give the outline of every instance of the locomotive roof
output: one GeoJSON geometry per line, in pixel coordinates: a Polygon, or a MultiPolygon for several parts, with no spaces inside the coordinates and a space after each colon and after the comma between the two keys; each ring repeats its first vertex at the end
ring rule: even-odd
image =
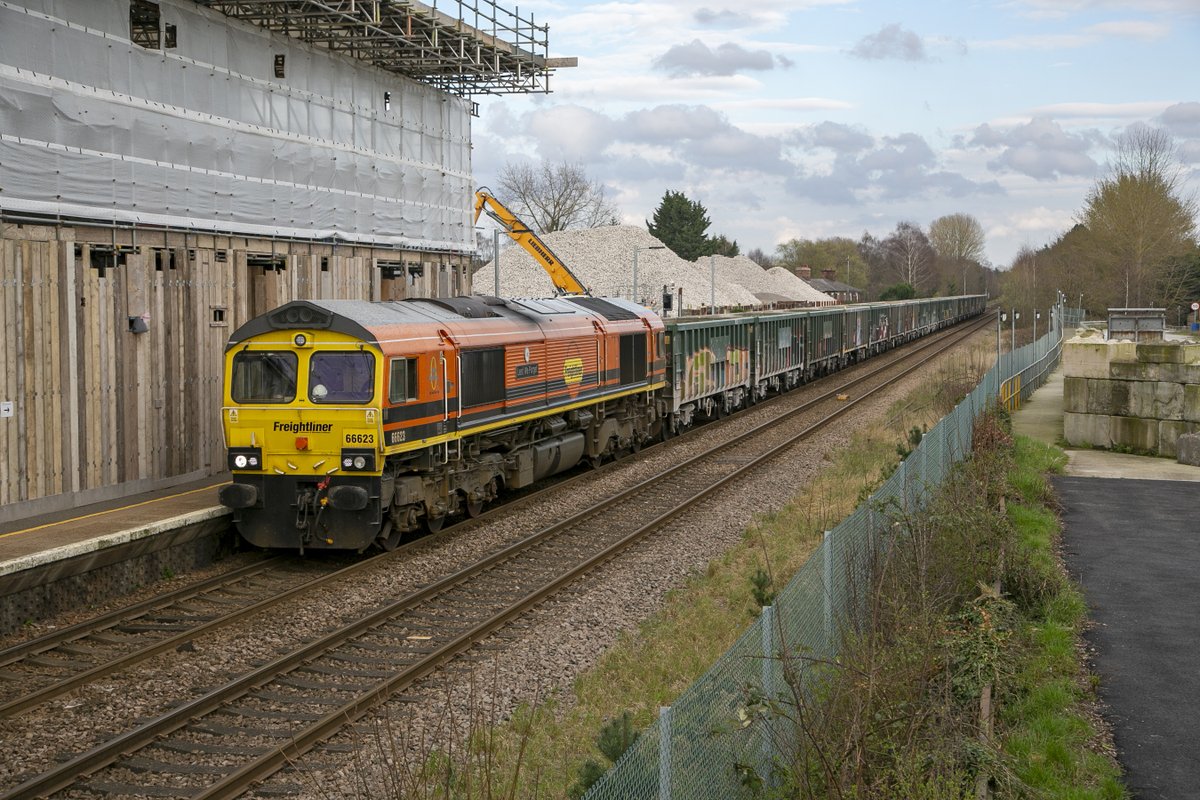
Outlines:
{"type": "Polygon", "coordinates": [[[543,299],[508,299],[474,295],[454,298],[417,298],[400,301],[330,300],[297,300],[252,319],[232,333],[227,348],[252,337],[277,330],[331,330],[370,342],[378,341],[371,329],[392,325],[459,322],[470,319],[501,318],[516,321],[532,321],[539,324],[564,316],[602,317],[608,320],[637,320],[646,310],[620,298],[575,297],[543,299]]]}

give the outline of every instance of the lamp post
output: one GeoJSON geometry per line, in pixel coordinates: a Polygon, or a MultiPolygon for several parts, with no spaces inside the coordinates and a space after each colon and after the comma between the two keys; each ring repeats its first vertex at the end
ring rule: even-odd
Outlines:
{"type": "Polygon", "coordinates": [[[1002,354],[1001,335],[1002,337],[1002,322],[1007,320],[1007,315],[998,309],[997,310],[997,367],[999,370],[1001,364],[1002,354]]]}
{"type": "Polygon", "coordinates": [[[638,281],[638,253],[643,250],[658,250],[665,249],[665,245],[656,245],[654,246],[647,246],[634,248],[633,253],[633,268],[632,272],[633,292],[633,302],[638,303],[638,293],[637,289],[638,281]]]}
{"type": "Polygon", "coordinates": [[[1040,318],[1040,311],[1035,311],[1035,315],[1033,321],[1033,341],[1036,342],[1037,340],[1036,332],[1037,326],[1037,322],[1040,318]]]}
{"type": "Polygon", "coordinates": [[[1010,356],[1011,358],[1011,353],[1015,353],[1015,334],[1016,322],[1019,318],[1019,314],[1014,308],[1012,312],[1011,329],[1011,339],[1010,356]]]}

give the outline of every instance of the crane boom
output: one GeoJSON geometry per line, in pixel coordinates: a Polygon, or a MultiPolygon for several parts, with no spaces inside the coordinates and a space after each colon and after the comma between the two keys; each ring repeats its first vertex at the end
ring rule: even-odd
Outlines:
{"type": "Polygon", "coordinates": [[[475,223],[483,212],[501,225],[509,236],[524,248],[549,275],[558,294],[579,295],[591,295],[587,289],[577,277],[530,228],[489,192],[486,187],[481,187],[475,194],[475,223]]]}

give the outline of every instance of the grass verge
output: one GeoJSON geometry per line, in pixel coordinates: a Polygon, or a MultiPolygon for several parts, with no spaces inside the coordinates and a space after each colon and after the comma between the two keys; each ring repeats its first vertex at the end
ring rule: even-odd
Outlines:
{"type": "MultiPolygon", "coordinates": [[[[1067,800],[1115,800],[1128,796],[1120,780],[1120,771],[1103,739],[1103,732],[1092,711],[1094,683],[1081,663],[1080,638],[1086,621],[1087,607],[1077,586],[1064,579],[1057,582],[1057,590],[1036,607],[1021,622],[1017,634],[1025,652],[1014,675],[1011,690],[1001,709],[999,720],[1004,752],[1010,756],[1014,774],[1034,796],[1067,800]]],[[[1053,508],[1053,495],[1044,474],[1061,470],[1066,458],[1059,449],[1017,436],[1015,464],[1010,482],[1018,498],[1009,505],[1009,515],[1021,546],[1029,553],[1031,567],[1048,575],[1064,575],[1055,551],[1061,526],[1053,508]]]]}

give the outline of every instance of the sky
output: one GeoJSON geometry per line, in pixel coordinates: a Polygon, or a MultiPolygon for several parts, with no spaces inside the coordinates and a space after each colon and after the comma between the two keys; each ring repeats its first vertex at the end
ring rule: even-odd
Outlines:
{"type": "Polygon", "coordinates": [[[547,94],[482,97],[473,129],[473,167],[477,183],[488,186],[507,162],[571,162],[602,184],[625,224],[645,225],[667,190],[680,191],[708,208],[711,233],[735,239],[744,253],[757,247],[772,255],[779,243],[795,238],[887,236],[901,220],[927,226],[941,215],[965,212],[978,218],[986,234],[986,256],[992,265],[1007,269],[1021,246],[1041,247],[1072,226],[1097,178],[1104,176],[1114,137],[1137,124],[1163,128],[1174,137],[1188,190],[1200,189],[1200,0],[933,0],[901,3],[858,0],[678,0],[674,2],[591,2],[522,0],[519,12],[549,26],[550,56],[578,56],[578,67],[555,71],[547,94]]]}

